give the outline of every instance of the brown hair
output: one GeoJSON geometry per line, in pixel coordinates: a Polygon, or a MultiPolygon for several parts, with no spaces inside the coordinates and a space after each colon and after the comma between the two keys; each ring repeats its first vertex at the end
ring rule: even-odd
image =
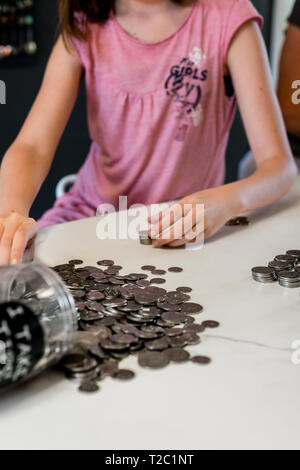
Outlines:
{"type": "MultiPolygon", "coordinates": [[[[59,0],[60,29],[63,37],[65,40],[70,35],[82,40],[86,40],[86,29],[87,23],[91,23],[104,22],[108,19],[110,10],[114,7],[114,0],[59,0]],[[76,13],[83,13],[85,24],[78,24],[74,15],[76,13]]],[[[183,4],[187,3],[187,0],[170,0],[178,4],[183,4]]]]}

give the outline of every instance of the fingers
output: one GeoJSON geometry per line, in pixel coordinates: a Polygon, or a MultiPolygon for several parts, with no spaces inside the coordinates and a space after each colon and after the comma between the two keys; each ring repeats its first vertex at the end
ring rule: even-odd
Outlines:
{"type": "Polygon", "coordinates": [[[175,204],[157,214],[155,217],[151,219],[152,226],[149,231],[150,231],[150,237],[153,239],[159,238],[162,232],[179,220],[183,215],[183,210],[180,204],[175,204]]]}
{"type": "Polygon", "coordinates": [[[203,227],[200,225],[195,225],[189,232],[185,234],[186,235],[182,238],[183,239],[175,240],[167,244],[168,247],[178,247],[188,243],[195,243],[199,241],[204,239],[204,232],[205,234],[203,227]]]}
{"type": "Polygon", "coordinates": [[[2,224],[0,224],[0,265],[15,264],[22,261],[22,257],[28,242],[36,236],[38,228],[37,227],[37,223],[32,219],[20,215],[16,213],[13,213],[5,219],[2,219],[2,224]]]}
{"type": "Polygon", "coordinates": [[[10,264],[11,256],[11,248],[14,236],[20,222],[18,216],[14,214],[12,214],[5,220],[1,238],[0,251],[0,265],[10,264]]]}
{"type": "MultiPolygon", "coordinates": [[[[195,204],[192,208],[190,204],[185,204],[183,208],[182,208],[185,215],[184,217],[178,220],[172,225],[169,224],[168,228],[167,228],[157,236],[153,243],[154,246],[157,247],[164,245],[171,246],[171,243],[176,243],[172,246],[179,246],[192,241],[193,239],[197,238],[198,234],[204,232],[204,212],[202,204],[195,204]]],[[[178,212],[176,212],[175,219],[178,214],[178,212]]]]}
{"type": "Polygon", "coordinates": [[[37,229],[36,222],[32,219],[26,219],[18,228],[15,234],[11,250],[11,259],[10,259],[12,263],[21,262],[22,260],[23,254],[25,250],[29,243],[32,244],[33,240],[37,234],[37,229]]]}
{"type": "Polygon", "coordinates": [[[194,226],[192,230],[185,235],[181,240],[175,240],[171,242],[166,244],[165,246],[172,247],[178,247],[188,243],[195,243],[202,240],[203,242],[213,236],[218,230],[217,228],[207,227],[204,229],[203,225],[199,224],[195,226],[194,226]]]}
{"type": "Polygon", "coordinates": [[[174,204],[169,204],[165,203],[165,205],[166,207],[161,209],[158,213],[151,215],[148,218],[148,223],[152,224],[153,225],[157,223],[160,219],[162,214],[164,214],[166,210],[167,210],[174,204]]]}
{"type": "MultiPolygon", "coordinates": [[[[183,200],[179,202],[174,204],[169,207],[155,216],[155,217],[151,219],[152,226],[149,230],[150,237],[153,239],[160,239],[165,231],[169,228],[173,226],[189,212],[192,208],[192,204],[185,204],[183,200]]],[[[163,238],[167,240],[167,236],[164,236],[163,238]]]]}
{"type": "Polygon", "coordinates": [[[190,211],[186,217],[180,217],[174,224],[171,216],[171,218],[166,225],[165,229],[160,232],[160,233],[153,242],[153,245],[157,247],[162,245],[166,245],[175,240],[181,240],[186,232],[190,231],[193,225],[192,222],[192,211],[190,211]]]}

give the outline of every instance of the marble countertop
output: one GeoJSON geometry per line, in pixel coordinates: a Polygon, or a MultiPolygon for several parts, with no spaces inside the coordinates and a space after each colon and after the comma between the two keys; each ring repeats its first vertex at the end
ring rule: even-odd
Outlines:
{"type": "Polygon", "coordinates": [[[197,320],[213,319],[220,321],[220,328],[203,333],[201,344],[187,348],[194,354],[207,354],[213,359],[209,366],[200,366],[190,363],[170,366],[161,370],[147,370],[139,367],[134,356],[122,361],[122,367],[131,368],[136,372],[136,379],[125,384],[109,378],[104,381],[98,394],[87,395],[77,392],[77,386],[54,371],[47,371],[39,377],[2,396],[0,400],[0,449],[7,449],[273,449],[300,449],[300,366],[292,362],[292,343],[300,338],[300,289],[287,289],[277,285],[260,285],[251,279],[251,268],[256,265],[264,265],[276,255],[290,249],[300,249],[300,176],[295,186],[288,195],[279,202],[250,216],[251,224],[247,227],[226,227],[197,251],[158,249],[140,245],[136,240],[99,240],[95,234],[99,218],[92,218],[60,225],[42,230],[37,241],[36,257],[51,266],[79,256],[88,264],[94,264],[97,259],[109,258],[122,265],[127,272],[139,270],[143,264],[153,264],[158,267],[181,266],[185,270],[180,274],[168,273],[166,287],[170,290],[180,285],[193,287],[192,300],[203,304],[204,310],[197,320]]]}

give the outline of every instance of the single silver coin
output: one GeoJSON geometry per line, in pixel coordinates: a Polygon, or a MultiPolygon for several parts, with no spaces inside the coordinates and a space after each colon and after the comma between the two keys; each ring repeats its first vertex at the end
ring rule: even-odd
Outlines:
{"type": "Polygon", "coordinates": [[[84,381],[79,387],[79,391],[89,393],[93,393],[99,391],[100,388],[99,387],[96,382],[90,381],[84,381]]]}

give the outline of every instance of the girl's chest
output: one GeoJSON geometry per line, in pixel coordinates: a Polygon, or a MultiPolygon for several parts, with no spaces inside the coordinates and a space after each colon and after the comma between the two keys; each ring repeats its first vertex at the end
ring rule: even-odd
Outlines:
{"type": "Polygon", "coordinates": [[[224,88],[222,65],[221,58],[217,44],[218,40],[217,35],[208,31],[203,18],[197,18],[172,36],[153,44],[143,44],[130,37],[122,30],[110,21],[102,31],[94,34],[94,40],[90,49],[90,60],[86,69],[86,79],[92,103],[95,99],[95,88],[102,109],[112,108],[114,102],[119,107],[120,103],[129,103],[137,109],[151,107],[152,110],[167,109],[174,112],[181,120],[184,116],[190,121],[192,115],[194,121],[198,123],[203,109],[223,94],[218,92],[220,87],[224,88]]]}
{"type": "Polygon", "coordinates": [[[173,95],[179,100],[186,99],[197,102],[205,90],[209,92],[214,84],[220,71],[218,58],[214,51],[210,50],[199,34],[197,38],[189,35],[184,37],[181,41],[169,41],[165,44],[161,43],[149,48],[140,47],[136,44],[120,44],[118,48],[113,43],[106,43],[105,47],[97,46],[91,52],[93,59],[91,65],[87,71],[87,77],[96,87],[107,87],[133,95],[139,96],[151,93],[163,93],[168,96],[173,95]]]}
{"type": "Polygon", "coordinates": [[[99,99],[99,109],[106,115],[108,111],[116,108],[121,112],[132,113],[142,118],[151,116],[151,121],[155,122],[165,118],[178,120],[181,125],[177,140],[183,140],[183,136],[191,126],[198,127],[203,119],[204,111],[210,105],[213,98],[219,95],[213,91],[216,85],[214,64],[210,65],[210,60],[199,43],[192,43],[183,48],[170,50],[164,55],[162,51],[155,57],[150,58],[146,53],[127,53],[125,59],[121,51],[111,54],[106,54],[103,60],[89,72],[88,87],[92,82],[91,93],[91,101],[94,102],[95,92],[99,99]]]}
{"type": "Polygon", "coordinates": [[[115,26],[120,28],[130,37],[145,44],[154,44],[164,40],[178,31],[188,19],[193,9],[193,2],[188,2],[187,7],[174,5],[170,9],[163,12],[159,12],[155,14],[142,16],[137,16],[132,14],[122,15],[114,14],[113,19],[115,26]]]}

